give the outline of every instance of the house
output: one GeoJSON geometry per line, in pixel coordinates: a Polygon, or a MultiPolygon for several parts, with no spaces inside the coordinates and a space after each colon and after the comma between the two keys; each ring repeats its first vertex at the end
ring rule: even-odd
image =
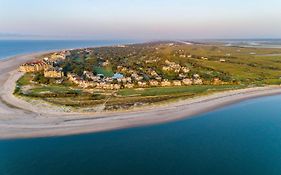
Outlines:
{"type": "Polygon", "coordinates": [[[200,77],[200,75],[199,74],[195,74],[192,76],[196,79],[199,79],[200,77]]]}
{"type": "Polygon", "coordinates": [[[163,66],[162,69],[164,71],[168,71],[172,70],[172,68],[168,66],[163,66]]]}
{"type": "Polygon", "coordinates": [[[222,84],[222,81],[218,78],[214,78],[212,82],[213,85],[218,85],[222,84]]]}
{"type": "Polygon", "coordinates": [[[143,80],[143,76],[139,76],[138,74],[134,73],[130,76],[133,78],[137,81],[139,81],[143,80]]]}
{"type": "Polygon", "coordinates": [[[128,83],[124,85],[124,87],[129,89],[134,88],[134,84],[128,83]]]}
{"type": "Polygon", "coordinates": [[[152,59],[154,60],[146,60],[145,63],[153,63],[157,62],[157,59],[152,59]]]}
{"type": "Polygon", "coordinates": [[[44,77],[49,78],[62,78],[63,76],[62,68],[55,67],[51,67],[53,68],[50,68],[46,70],[44,70],[44,77]]]}
{"type": "Polygon", "coordinates": [[[149,82],[150,86],[154,86],[155,87],[159,85],[159,82],[155,80],[150,80],[149,82]]]}
{"type": "Polygon", "coordinates": [[[23,64],[19,67],[19,71],[27,73],[30,72],[37,72],[44,71],[44,70],[49,68],[51,66],[44,61],[40,60],[38,61],[36,61],[28,62],[24,64],[23,64]]]}
{"type": "Polygon", "coordinates": [[[138,81],[138,86],[141,87],[146,87],[147,85],[147,83],[145,82],[138,81]]]}
{"type": "Polygon", "coordinates": [[[162,87],[171,86],[171,82],[169,82],[169,81],[165,79],[165,80],[161,82],[161,85],[162,87]]]}
{"type": "Polygon", "coordinates": [[[158,76],[157,72],[153,70],[153,71],[150,72],[150,75],[154,77],[157,77],[158,76]]]}
{"type": "Polygon", "coordinates": [[[203,84],[203,80],[201,79],[194,79],[193,82],[193,84],[198,85],[202,85],[203,84]]]}
{"type": "Polygon", "coordinates": [[[175,73],[179,73],[181,69],[181,66],[178,64],[174,62],[170,62],[169,60],[165,60],[165,62],[166,66],[163,66],[162,69],[164,71],[174,71],[175,73]]]}
{"type": "Polygon", "coordinates": [[[103,88],[107,85],[106,84],[105,82],[100,82],[99,84],[98,82],[96,88],[99,89],[105,89],[103,88]]]}
{"type": "Polygon", "coordinates": [[[162,77],[158,76],[154,78],[158,81],[161,81],[162,79],[162,77]]]}
{"type": "Polygon", "coordinates": [[[105,67],[109,65],[111,63],[107,60],[101,64],[103,65],[101,66],[105,67]]]}
{"type": "Polygon", "coordinates": [[[179,78],[186,78],[187,76],[185,74],[181,73],[179,74],[179,78]]]}
{"type": "Polygon", "coordinates": [[[103,84],[102,88],[106,90],[113,90],[114,88],[114,84],[103,84]]]}
{"type": "Polygon", "coordinates": [[[88,71],[84,71],[83,74],[86,78],[91,80],[95,82],[98,82],[100,80],[100,76],[94,76],[94,74],[93,73],[88,71]]]}
{"type": "Polygon", "coordinates": [[[186,67],[181,67],[182,72],[185,73],[189,73],[190,71],[191,70],[186,67]]]}
{"type": "Polygon", "coordinates": [[[173,83],[174,86],[181,86],[182,84],[181,85],[181,81],[177,80],[174,80],[173,83]]]}
{"type": "Polygon", "coordinates": [[[55,53],[50,56],[49,61],[55,62],[56,61],[61,60],[65,60],[66,58],[66,56],[64,52],[59,52],[61,53],[55,53]]]}
{"type": "Polygon", "coordinates": [[[84,82],[83,78],[82,80],[78,75],[72,73],[68,73],[67,76],[67,77],[69,80],[71,82],[77,85],[83,86],[84,82]]]}
{"type": "Polygon", "coordinates": [[[126,77],[126,81],[129,83],[133,82],[132,81],[131,77],[126,77]]]}
{"type": "Polygon", "coordinates": [[[124,78],[123,74],[117,73],[116,73],[111,77],[116,80],[120,79],[120,81],[123,77],[124,78]]]}
{"type": "Polygon", "coordinates": [[[123,77],[122,79],[121,77],[121,82],[123,83],[127,83],[127,78],[123,77]]]}
{"type": "Polygon", "coordinates": [[[180,68],[178,68],[174,69],[175,74],[176,73],[179,73],[180,72],[180,68]]]}
{"type": "Polygon", "coordinates": [[[183,79],[182,82],[184,85],[192,85],[193,82],[192,79],[191,79],[185,78],[187,79],[183,79]]]}
{"type": "Polygon", "coordinates": [[[170,60],[165,60],[165,64],[169,65],[173,62],[168,61],[170,60]]]}
{"type": "Polygon", "coordinates": [[[116,84],[114,84],[114,89],[116,90],[118,90],[122,87],[120,85],[116,84]]]}
{"type": "Polygon", "coordinates": [[[104,80],[106,81],[104,82],[111,83],[113,82],[113,78],[111,77],[106,77],[104,80]]]}
{"type": "Polygon", "coordinates": [[[72,73],[68,73],[67,76],[67,78],[70,79],[68,80],[72,82],[76,79],[75,78],[76,75],[72,73]]]}

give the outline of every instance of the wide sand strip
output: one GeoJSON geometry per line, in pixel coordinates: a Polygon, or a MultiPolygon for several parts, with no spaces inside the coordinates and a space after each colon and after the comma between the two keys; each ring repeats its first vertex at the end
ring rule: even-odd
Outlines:
{"type": "Polygon", "coordinates": [[[271,95],[281,94],[281,90],[280,86],[276,86],[260,87],[216,93],[212,95],[194,98],[161,106],[146,107],[129,111],[90,113],[69,113],[52,110],[47,109],[43,107],[34,106],[27,102],[17,98],[12,94],[14,90],[16,81],[22,74],[17,71],[18,66],[26,61],[34,59],[37,56],[44,53],[37,53],[35,54],[23,55],[0,61],[0,139],[11,138],[40,137],[49,136],[56,136],[74,134],[86,133],[117,129],[165,122],[182,119],[206,112],[234,103],[252,98],[271,95]]]}

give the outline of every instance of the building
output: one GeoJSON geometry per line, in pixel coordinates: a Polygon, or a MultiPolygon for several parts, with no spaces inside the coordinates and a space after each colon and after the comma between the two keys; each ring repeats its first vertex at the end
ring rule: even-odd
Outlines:
{"type": "Polygon", "coordinates": [[[163,66],[162,69],[164,71],[168,71],[172,70],[172,68],[168,66],[163,66]]]}
{"type": "Polygon", "coordinates": [[[130,76],[134,79],[134,80],[139,81],[143,80],[143,76],[139,76],[138,74],[134,73],[130,76]]]}
{"type": "Polygon", "coordinates": [[[161,85],[162,87],[171,86],[171,82],[167,81],[169,80],[165,80],[161,82],[161,85]]]}
{"type": "Polygon", "coordinates": [[[223,83],[219,78],[214,78],[212,82],[213,85],[219,85],[223,83]]]}
{"type": "Polygon", "coordinates": [[[183,79],[182,82],[183,84],[189,86],[187,85],[192,85],[193,82],[192,79],[186,78],[187,79],[183,79]]]}
{"type": "Polygon", "coordinates": [[[134,88],[134,84],[128,83],[124,85],[124,87],[129,89],[134,88]]]}
{"type": "Polygon", "coordinates": [[[123,74],[117,73],[116,73],[111,77],[116,80],[120,79],[120,82],[122,78],[124,78],[123,74]]]}
{"type": "Polygon", "coordinates": [[[188,76],[182,73],[180,73],[179,76],[179,78],[186,78],[188,76]]]}
{"type": "Polygon", "coordinates": [[[122,87],[120,85],[116,84],[114,84],[114,89],[116,90],[118,90],[122,87]]]}
{"type": "Polygon", "coordinates": [[[103,65],[101,66],[105,67],[109,65],[111,63],[107,60],[101,64],[103,65]]]}
{"type": "Polygon", "coordinates": [[[185,73],[189,73],[190,71],[191,70],[186,67],[181,67],[182,72],[185,73]]]}
{"type": "Polygon", "coordinates": [[[199,79],[200,77],[200,75],[199,74],[195,74],[192,76],[196,79],[199,79]]]}
{"type": "Polygon", "coordinates": [[[87,71],[84,71],[83,74],[86,78],[91,80],[95,82],[101,81],[99,80],[101,79],[100,76],[96,76],[91,72],[87,71]]]}
{"type": "Polygon", "coordinates": [[[181,81],[177,80],[174,80],[173,83],[174,86],[181,86],[182,84],[181,85],[181,81]]]}
{"type": "Polygon", "coordinates": [[[193,84],[198,85],[202,85],[203,84],[203,80],[201,79],[194,79],[193,82],[193,84]]]}
{"type": "Polygon", "coordinates": [[[53,67],[45,70],[44,71],[44,77],[49,78],[62,78],[63,76],[62,68],[53,67]]]}
{"type": "Polygon", "coordinates": [[[159,82],[155,80],[150,80],[149,82],[150,86],[154,86],[155,87],[159,85],[159,82]]]}
{"type": "Polygon", "coordinates": [[[161,81],[162,79],[162,77],[158,76],[154,78],[158,81],[161,81]]]}
{"type": "Polygon", "coordinates": [[[49,61],[53,61],[52,62],[60,60],[65,60],[66,58],[66,54],[62,52],[58,53],[55,53],[51,55],[49,61]]]}
{"type": "Polygon", "coordinates": [[[156,77],[159,76],[156,71],[155,72],[154,70],[150,72],[150,74],[152,77],[156,77]]]}
{"type": "Polygon", "coordinates": [[[127,83],[131,83],[132,81],[131,77],[127,77],[126,79],[127,83]]]}
{"type": "Polygon", "coordinates": [[[139,80],[138,85],[140,87],[146,87],[147,85],[147,83],[145,82],[140,82],[139,80]]]}
{"type": "Polygon", "coordinates": [[[126,82],[127,84],[127,78],[123,77],[122,79],[121,77],[121,82],[125,84],[126,82]]]}
{"type": "Polygon", "coordinates": [[[24,64],[22,64],[19,68],[20,71],[23,72],[27,73],[30,72],[38,72],[43,71],[49,68],[50,66],[50,65],[43,61],[39,60],[39,61],[28,62],[24,64]]]}

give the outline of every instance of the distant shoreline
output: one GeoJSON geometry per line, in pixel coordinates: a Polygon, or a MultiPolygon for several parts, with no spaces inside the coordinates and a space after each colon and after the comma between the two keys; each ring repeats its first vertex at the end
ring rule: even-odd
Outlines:
{"type": "Polygon", "coordinates": [[[49,111],[42,107],[38,108],[27,102],[17,98],[12,94],[14,90],[16,81],[22,74],[17,71],[18,66],[23,63],[43,54],[54,52],[53,51],[35,53],[17,56],[4,60],[0,60],[0,82],[1,86],[0,91],[0,139],[38,137],[57,136],[77,134],[97,132],[109,130],[154,124],[177,120],[190,117],[217,109],[231,104],[258,97],[281,94],[281,87],[277,86],[257,87],[238,90],[234,90],[217,93],[210,95],[193,98],[160,106],[151,106],[129,111],[108,112],[96,113],[70,113],[55,111],[49,111]]]}

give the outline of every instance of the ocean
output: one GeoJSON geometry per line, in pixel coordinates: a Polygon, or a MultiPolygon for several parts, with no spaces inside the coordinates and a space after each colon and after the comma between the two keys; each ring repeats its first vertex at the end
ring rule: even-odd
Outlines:
{"type": "Polygon", "coordinates": [[[108,46],[122,44],[128,44],[133,43],[138,41],[121,40],[117,40],[95,41],[89,41],[67,40],[56,40],[58,41],[50,40],[0,40],[0,59],[4,59],[13,56],[21,54],[26,54],[35,52],[46,51],[62,49],[69,49],[76,48],[91,47],[104,46],[108,46]]]}
{"type": "Polygon", "coordinates": [[[28,139],[6,140],[0,141],[0,175],[6,175],[95,175],[169,175],[173,174],[180,175],[238,175],[242,174],[251,175],[280,175],[281,171],[281,107],[281,96],[273,96],[254,99],[230,106],[189,119],[163,124],[90,134],[72,136],[28,139]]]}

